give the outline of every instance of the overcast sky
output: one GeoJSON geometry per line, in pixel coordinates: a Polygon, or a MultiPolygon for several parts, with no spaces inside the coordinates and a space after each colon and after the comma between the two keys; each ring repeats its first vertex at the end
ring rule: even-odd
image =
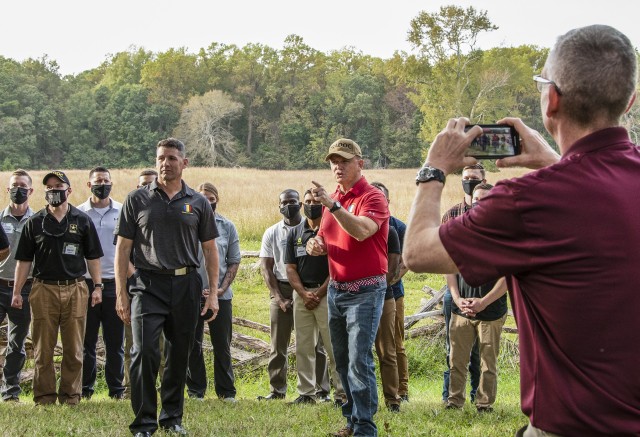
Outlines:
{"type": "Polygon", "coordinates": [[[488,16],[499,29],[484,36],[479,41],[481,48],[527,44],[551,47],[557,36],[574,27],[598,23],[614,26],[625,33],[636,47],[640,47],[640,0],[579,1],[573,0],[485,0],[481,1],[397,0],[386,2],[355,0],[323,0],[311,2],[288,0],[179,0],[115,0],[99,2],[88,0],[7,0],[0,3],[0,16],[3,22],[0,37],[0,55],[21,61],[30,57],[39,58],[45,54],[57,61],[63,74],[73,74],[96,67],[110,55],[135,46],[156,52],[183,46],[193,53],[213,42],[241,45],[252,42],[280,49],[287,34],[298,34],[311,47],[325,52],[351,46],[366,54],[387,58],[397,50],[412,51],[406,39],[410,21],[421,11],[436,12],[441,5],[454,4],[465,7],[470,5],[488,11],[488,16]]]}

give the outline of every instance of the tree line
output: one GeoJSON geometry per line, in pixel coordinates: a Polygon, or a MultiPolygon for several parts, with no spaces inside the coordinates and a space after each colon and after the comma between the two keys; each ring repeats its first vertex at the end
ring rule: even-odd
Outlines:
{"type": "MultiPolygon", "coordinates": [[[[390,59],[380,59],[350,48],[324,53],[309,47],[299,35],[289,35],[279,50],[256,42],[242,47],[215,42],[193,54],[180,47],[157,53],[134,47],[113,55],[96,68],[74,75],[61,76],[57,62],[46,57],[19,62],[0,56],[0,166],[2,170],[56,168],[89,168],[99,164],[114,168],[146,167],[152,163],[157,140],[171,135],[186,141],[193,166],[241,166],[270,169],[300,169],[321,167],[327,146],[341,135],[358,141],[370,166],[396,168],[419,166],[430,142],[451,116],[467,116],[475,123],[491,123],[506,115],[521,117],[533,127],[543,131],[539,114],[539,96],[531,77],[540,72],[549,50],[529,45],[478,50],[474,44],[479,34],[497,29],[484,11],[445,5],[436,12],[421,12],[409,25],[408,38],[414,49],[412,53],[396,52],[390,59]]],[[[637,111],[629,116],[632,122],[640,117],[637,111]]]]}

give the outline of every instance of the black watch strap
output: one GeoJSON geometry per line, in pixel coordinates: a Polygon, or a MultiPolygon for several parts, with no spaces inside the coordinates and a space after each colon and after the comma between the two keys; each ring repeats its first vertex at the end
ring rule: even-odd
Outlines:
{"type": "Polygon", "coordinates": [[[99,288],[104,289],[104,284],[102,283],[94,283],[94,288],[99,288]]]}
{"type": "Polygon", "coordinates": [[[418,184],[433,181],[438,181],[445,185],[446,180],[446,176],[442,170],[426,165],[418,171],[415,181],[417,186],[418,184]]]}
{"type": "Polygon", "coordinates": [[[333,205],[329,210],[330,213],[334,213],[336,211],[341,208],[341,206],[340,202],[336,201],[333,204],[333,205]]]}

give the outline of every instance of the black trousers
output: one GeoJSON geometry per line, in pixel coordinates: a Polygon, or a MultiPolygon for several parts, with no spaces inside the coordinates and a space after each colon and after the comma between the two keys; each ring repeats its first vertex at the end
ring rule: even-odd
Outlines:
{"type": "MultiPolygon", "coordinates": [[[[214,353],[214,381],[216,394],[219,398],[236,397],[235,379],[233,371],[230,345],[232,337],[232,300],[219,300],[219,311],[216,319],[209,323],[210,335],[214,353]]],[[[204,319],[199,318],[192,351],[189,360],[189,366],[187,376],[187,391],[190,397],[204,397],[207,386],[206,369],[202,347],[204,331],[204,319]]]]}
{"type": "Polygon", "coordinates": [[[31,288],[31,283],[27,283],[21,291],[23,302],[22,310],[11,307],[12,293],[12,288],[0,284],[0,325],[8,316],[8,332],[7,336],[8,340],[5,363],[2,374],[2,382],[1,395],[3,400],[6,399],[19,396],[21,392],[20,383],[20,374],[26,360],[26,354],[24,345],[29,329],[31,318],[29,300],[29,295],[31,288]]]}
{"type": "MultiPolygon", "coordinates": [[[[102,303],[91,307],[91,295],[89,295],[84,343],[82,378],[82,397],[89,397],[93,396],[97,373],[96,364],[96,348],[100,326],[102,324],[102,334],[106,351],[105,378],[109,391],[109,396],[113,397],[121,395],[124,391],[123,381],[124,375],[124,325],[116,311],[115,282],[106,282],[104,286],[102,303]]],[[[93,290],[93,283],[90,279],[86,281],[91,294],[93,290]]]]}
{"type": "Polygon", "coordinates": [[[169,427],[182,422],[185,384],[189,355],[193,342],[196,325],[199,317],[199,298],[202,288],[202,281],[196,270],[184,276],[171,276],[139,271],[139,275],[134,286],[130,290],[132,297],[131,309],[133,342],[130,373],[131,385],[131,402],[135,417],[129,428],[133,434],[146,431],[153,433],[159,427],[169,427]],[[159,337],[164,332],[166,363],[160,389],[160,394],[162,407],[158,418],[156,382],[160,362],[159,337]]]}

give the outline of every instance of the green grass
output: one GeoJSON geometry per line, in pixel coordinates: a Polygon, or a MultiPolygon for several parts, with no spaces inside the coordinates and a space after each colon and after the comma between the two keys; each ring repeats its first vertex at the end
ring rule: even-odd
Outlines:
{"type": "MultiPolygon", "coordinates": [[[[393,414],[383,408],[374,416],[381,436],[504,436],[511,435],[528,421],[520,410],[518,365],[514,357],[515,337],[504,336],[500,358],[498,395],[494,413],[479,415],[469,402],[463,410],[445,410],[441,401],[442,375],[444,368],[444,344],[442,338],[421,338],[409,340],[406,344],[410,367],[410,402],[402,405],[401,414],[393,414]]],[[[238,403],[232,405],[216,400],[211,377],[205,402],[186,399],[183,423],[192,436],[323,436],[342,427],[345,423],[340,411],[327,404],[304,406],[290,406],[280,401],[258,402],[255,397],[269,392],[268,373],[264,369],[249,373],[237,372],[238,403]]],[[[129,401],[115,401],[108,398],[103,375],[99,375],[96,393],[91,401],[81,402],[77,407],[59,406],[34,407],[30,393],[24,393],[20,404],[0,403],[0,436],[126,436],[133,416],[129,401]]],[[[236,316],[267,324],[269,320],[268,310],[269,298],[258,269],[251,266],[257,259],[244,259],[234,287],[234,312],[236,316]]],[[[420,299],[427,297],[421,289],[426,284],[437,290],[445,283],[440,275],[420,275],[409,273],[406,278],[406,314],[412,314],[420,305],[420,299]]],[[[296,397],[295,370],[289,373],[288,401],[296,397]]],[[[236,328],[241,332],[268,340],[268,335],[244,328],[236,328]]],[[[206,352],[209,377],[212,373],[210,352],[206,352]]],[[[290,364],[295,367],[295,358],[290,356],[290,364]]],[[[416,326],[430,322],[425,320],[416,326]]]]}

